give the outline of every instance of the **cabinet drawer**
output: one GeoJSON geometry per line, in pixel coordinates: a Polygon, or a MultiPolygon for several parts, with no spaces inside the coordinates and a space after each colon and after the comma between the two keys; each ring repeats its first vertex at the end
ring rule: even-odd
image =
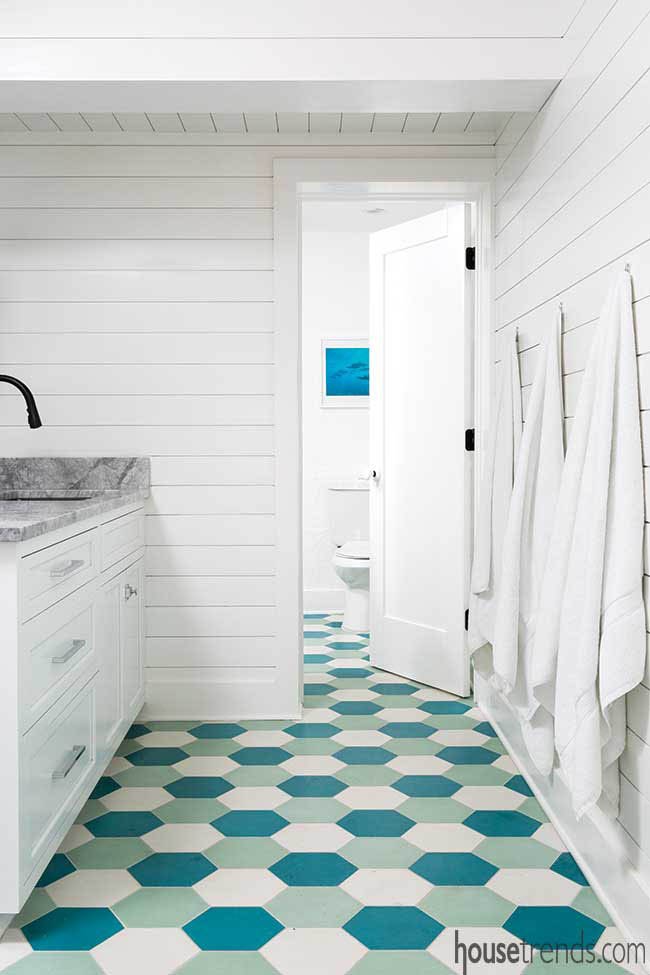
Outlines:
{"type": "Polygon", "coordinates": [[[95,722],[95,678],[70,699],[68,695],[44,715],[22,738],[21,767],[21,788],[22,804],[21,827],[21,874],[23,879],[27,877],[49,844],[53,842],[67,815],[73,812],[74,803],[81,802],[94,772],[95,762],[94,726],[95,722]]]}
{"type": "Polygon", "coordinates": [[[95,646],[95,606],[91,595],[83,590],[69,596],[22,626],[20,638],[21,645],[22,705],[21,725],[25,731],[86,671],[89,677],[97,668],[97,658],[95,646]]]}
{"type": "Polygon", "coordinates": [[[141,509],[123,516],[105,524],[100,527],[101,545],[101,570],[103,571],[139,549],[144,545],[144,519],[141,509]]]}
{"type": "Polygon", "coordinates": [[[29,619],[88,582],[97,575],[97,531],[92,530],[64,541],[23,558],[20,565],[22,599],[22,620],[29,619]]]}

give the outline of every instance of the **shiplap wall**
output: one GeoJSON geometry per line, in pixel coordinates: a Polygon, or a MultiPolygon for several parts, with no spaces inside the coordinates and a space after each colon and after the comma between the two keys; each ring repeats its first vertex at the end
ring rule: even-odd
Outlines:
{"type": "MultiPolygon", "coordinates": [[[[6,386],[0,386],[0,450],[4,455],[144,454],[152,457],[153,496],[147,514],[147,714],[162,717],[272,716],[284,656],[276,640],[275,580],[277,523],[274,515],[272,161],[278,155],[458,156],[458,148],[411,149],[237,148],[190,145],[125,145],[49,145],[46,138],[34,136],[34,144],[0,144],[0,354],[2,370],[20,376],[34,388],[45,425],[38,432],[27,429],[22,400],[6,386]]],[[[469,148],[465,155],[493,156],[492,146],[469,148]]]]}
{"type": "MultiPolygon", "coordinates": [[[[532,383],[540,337],[552,321],[561,300],[564,308],[563,363],[568,434],[597,317],[613,277],[629,261],[633,273],[645,464],[650,456],[650,170],[650,21],[647,0],[620,0],[604,9],[603,20],[548,103],[537,116],[514,116],[497,147],[496,206],[496,356],[509,329],[518,328],[524,406],[532,383]]],[[[650,664],[643,684],[630,696],[628,706],[628,746],[621,763],[622,796],[618,830],[628,856],[650,884],[650,664]]],[[[650,551],[646,545],[646,572],[650,572],[650,551]]]]}

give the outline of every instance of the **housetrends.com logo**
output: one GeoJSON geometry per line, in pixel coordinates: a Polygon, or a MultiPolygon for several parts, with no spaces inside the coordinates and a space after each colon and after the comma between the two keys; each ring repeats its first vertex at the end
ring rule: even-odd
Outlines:
{"type": "Polygon", "coordinates": [[[646,958],[645,944],[639,943],[612,942],[603,944],[598,954],[594,951],[593,944],[585,944],[583,937],[579,942],[572,944],[545,944],[531,945],[522,941],[513,941],[465,942],[460,939],[459,932],[455,929],[455,964],[462,967],[463,975],[471,975],[472,965],[530,964],[536,957],[544,964],[608,964],[645,966],[646,958]]]}

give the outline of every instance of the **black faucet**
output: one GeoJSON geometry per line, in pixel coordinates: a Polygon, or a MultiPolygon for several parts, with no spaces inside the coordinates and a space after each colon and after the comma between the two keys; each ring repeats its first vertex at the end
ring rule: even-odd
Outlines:
{"type": "Polygon", "coordinates": [[[41,427],[42,423],[34,397],[28,386],[21,380],[8,375],[0,375],[0,382],[4,382],[14,386],[21,392],[26,404],[29,427],[33,429],[41,427]]]}

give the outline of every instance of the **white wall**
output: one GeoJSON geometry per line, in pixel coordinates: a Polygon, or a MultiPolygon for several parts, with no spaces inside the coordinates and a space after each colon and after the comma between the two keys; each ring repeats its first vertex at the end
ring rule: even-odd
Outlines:
{"type": "MultiPolygon", "coordinates": [[[[44,134],[0,140],[0,355],[3,370],[21,376],[34,388],[45,425],[39,432],[27,429],[21,397],[0,386],[0,451],[5,455],[143,454],[152,458],[153,496],[147,515],[147,714],[158,716],[265,716],[282,707],[298,664],[279,643],[275,588],[278,544],[283,534],[276,520],[272,276],[272,158],[297,155],[292,147],[218,147],[208,144],[172,145],[158,135],[146,146],[124,134],[118,144],[75,145],[74,137],[44,134]]],[[[458,156],[455,148],[300,148],[300,156],[458,156]]],[[[463,149],[463,156],[492,156],[492,147],[463,149]]]]}
{"type": "MultiPolygon", "coordinates": [[[[567,427],[569,429],[596,320],[614,275],[630,261],[634,283],[641,400],[646,462],[649,456],[650,410],[650,190],[648,167],[650,152],[650,19],[646,0],[621,0],[612,7],[551,99],[536,117],[513,118],[498,147],[499,168],[496,180],[496,356],[509,329],[518,328],[524,403],[532,380],[540,337],[553,320],[559,300],[564,304],[564,361],[567,427]]],[[[630,696],[628,712],[628,747],[621,763],[622,802],[617,834],[631,860],[650,884],[650,669],[642,686],[630,696]]]]}
{"type": "Polygon", "coordinates": [[[334,611],[343,607],[343,587],[331,564],[333,548],[329,536],[327,487],[332,481],[353,480],[368,468],[368,410],[356,408],[323,408],[321,404],[321,343],[323,339],[348,338],[368,339],[368,260],[369,234],[363,231],[349,232],[307,232],[303,234],[302,267],[303,357],[303,574],[306,609],[334,611]]]}

